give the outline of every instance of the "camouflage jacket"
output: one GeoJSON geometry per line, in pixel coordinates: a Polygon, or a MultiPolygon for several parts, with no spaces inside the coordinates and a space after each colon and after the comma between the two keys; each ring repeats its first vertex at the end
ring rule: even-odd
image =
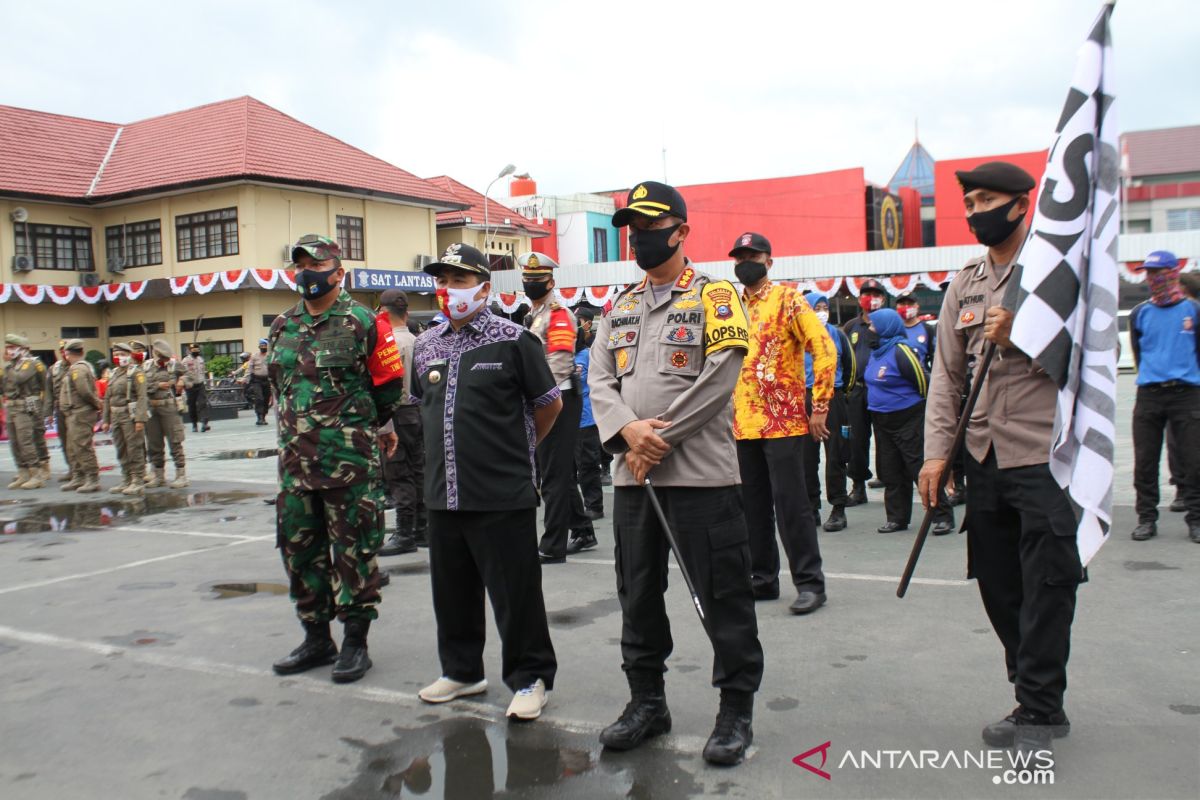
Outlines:
{"type": "Polygon", "coordinates": [[[44,416],[50,414],[48,393],[47,368],[38,357],[27,355],[5,365],[3,387],[7,407],[11,411],[17,410],[44,416]]]}
{"type": "Polygon", "coordinates": [[[113,423],[116,416],[129,414],[134,422],[145,422],[149,420],[149,409],[146,390],[146,375],[139,365],[130,364],[113,368],[109,378],[103,405],[103,421],[109,424],[113,423]]]}
{"type": "Polygon", "coordinates": [[[353,300],[343,289],[332,307],[316,318],[309,314],[303,301],[275,319],[270,329],[269,378],[278,406],[279,475],[282,489],[317,490],[342,487],[377,479],[381,473],[380,454],[376,438],[377,427],[388,421],[402,398],[403,382],[395,379],[376,387],[367,364],[377,344],[375,319],[370,310],[353,300]]]}

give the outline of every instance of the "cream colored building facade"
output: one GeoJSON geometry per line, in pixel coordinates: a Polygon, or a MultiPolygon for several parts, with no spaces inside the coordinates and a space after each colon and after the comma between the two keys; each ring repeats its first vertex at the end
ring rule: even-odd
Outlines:
{"type": "MultiPolygon", "coordinates": [[[[245,180],[224,185],[87,206],[0,197],[0,281],[12,284],[79,285],[91,274],[101,283],[150,280],[243,269],[284,269],[289,245],[308,232],[337,238],[339,218],[358,221],[362,245],[362,254],[343,252],[343,265],[348,272],[358,269],[398,271],[418,269],[422,256],[431,257],[440,252],[441,231],[436,228],[436,208],[245,180]],[[14,270],[14,256],[28,252],[19,241],[23,232],[37,230],[29,226],[58,226],[89,229],[93,271],[49,269],[14,270]],[[234,210],[236,227],[237,254],[200,258],[182,258],[180,225],[196,214],[234,210]],[[108,231],[124,226],[126,244],[133,225],[157,221],[161,256],[156,264],[119,266],[107,251],[108,231]]],[[[219,355],[251,350],[268,331],[271,318],[297,302],[295,292],[244,287],[201,295],[121,300],[109,303],[27,304],[15,298],[0,304],[0,330],[27,336],[34,351],[53,351],[61,338],[83,338],[87,349],[106,352],[113,341],[128,341],[143,323],[151,328],[153,338],[165,338],[178,351],[192,340],[191,322],[204,315],[197,340],[213,345],[219,355]]],[[[433,296],[416,294],[410,300],[414,310],[434,308],[433,296]]],[[[369,305],[377,300],[373,293],[354,291],[356,297],[369,305]]]]}

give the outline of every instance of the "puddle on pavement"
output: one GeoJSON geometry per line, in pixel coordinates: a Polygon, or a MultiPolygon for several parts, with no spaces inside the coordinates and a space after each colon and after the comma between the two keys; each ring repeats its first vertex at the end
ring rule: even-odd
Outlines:
{"type": "Polygon", "coordinates": [[[545,724],[526,725],[489,722],[471,718],[455,718],[412,729],[396,727],[391,730],[400,738],[377,745],[349,738],[341,741],[361,752],[357,774],[349,785],[324,796],[324,800],[368,800],[416,795],[449,800],[521,796],[567,796],[578,799],[619,797],[670,800],[709,795],[718,789],[704,784],[684,768],[683,763],[700,768],[698,754],[680,754],[652,746],[615,756],[602,752],[595,735],[562,733],[545,724]]]}
{"type": "Polygon", "coordinates": [[[289,589],[285,584],[270,582],[220,582],[206,586],[203,590],[213,593],[213,599],[227,599],[253,596],[258,594],[267,595],[286,595],[289,589]]]}
{"type": "Polygon", "coordinates": [[[614,614],[620,611],[619,600],[615,597],[606,597],[591,602],[584,605],[552,611],[547,614],[549,625],[553,627],[570,628],[588,625],[600,618],[614,614]]]}
{"type": "Polygon", "coordinates": [[[1130,571],[1155,571],[1178,570],[1180,567],[1167,565],[1163,563],[1154,561],[1125,561],[1123,564],[1124,568],[1130,571]]]}
{"type": "Polygon", "coordinates": [[[91,500],[72,502],[63,501],[52,503],[22,503],[0,511],[0,532],[10,535],[51,531],[66,531],[108,527],[118,520],[133,520],[143,517],[178,510],[214,505],[227,505],[260,497],[259,493],[247,491],[203,492],[161,491],[151,490],[142,497],[126,497],[118,495],[97,496],[91,500]]]}
{"type": "Polygon", "coordinates": [[[236,450],[221,451],[205,456],[205,458],[215,460],[254,459],[258,459],[269,458],[278,456],[278,448],[256,448],[258,449],[236,450]]]}

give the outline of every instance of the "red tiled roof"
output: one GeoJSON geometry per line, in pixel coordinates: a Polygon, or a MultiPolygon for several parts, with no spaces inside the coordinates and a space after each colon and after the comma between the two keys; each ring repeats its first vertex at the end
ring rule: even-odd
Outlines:
{"type": "Polygon", "coordinates": [[[1129,175],[1134,178],[1150,176],[1200,172],[1200,125],[1124,133],[1122,137],[1123,145],[1127,147],[1129,159],[1129,175]]]}
{"type": "MultiPolygon", "coordinates": [[[[426,179],[427,183],[432,183],[465,204],[470,204],[468,209],[437,213],[437,224],[442,227],[466,225],[468,216],[472,225],[482,225],[485,220],[484,208],[485,196],[449,176],[437,176],[426,179]]],[[[513,228],[525,232],[535,238],[548,236],[550,232],[548,228],[538,224],[515,211],[487,197],[487,223],[494,228],[513,228]],[[504,223],[505,219],[509,219],[509,225],[504,223]]]]}
{"type": "Polygon", "coordinates": [[[461,205],[454,197],[437,186],[298,121],[250,97],[241,97],[119,126],[0,106],[0,191],[92,200],[139,194],[163,188],[236,179],[257,178],[376,194],[442,208],[461,205]],[[75,166],[73,173],[59,168],[47,175],[45,164],[75,166]],[[104,158],[115,136],[115,144],[106,163],[104,158]]]}

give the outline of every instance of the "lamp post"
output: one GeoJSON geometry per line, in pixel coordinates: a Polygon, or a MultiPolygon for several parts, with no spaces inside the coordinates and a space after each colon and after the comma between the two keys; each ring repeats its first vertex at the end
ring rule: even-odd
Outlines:
{"type": "Polygon", "coordinates": [[[488,195],[495,182],[515,172],[515,166],[509,162],[500,172],[488,185],[484,195],[485,228],[484,235],[484,253],[490,265],[490,255],[488,209],[488,195]]]}

